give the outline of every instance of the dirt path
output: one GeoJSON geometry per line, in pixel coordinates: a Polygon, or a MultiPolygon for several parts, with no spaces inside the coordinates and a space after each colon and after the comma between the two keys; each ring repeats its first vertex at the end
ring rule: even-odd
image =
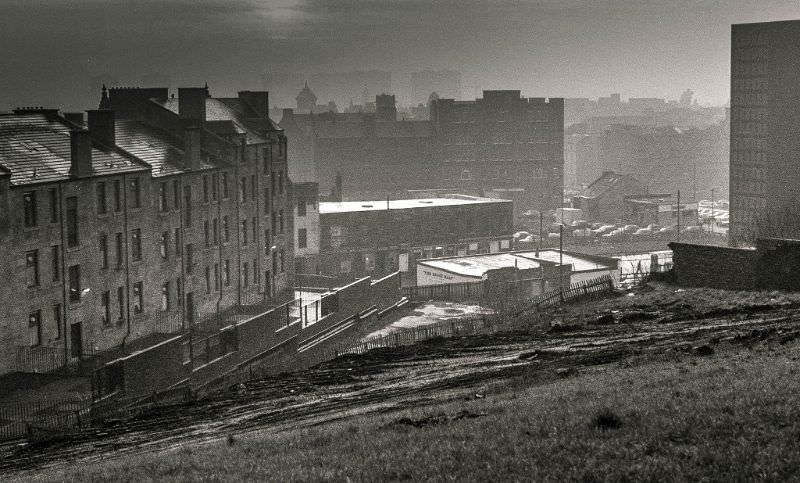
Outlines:
{"type": "Polygon", "coordinates": [[[0,446],[0,473],[15,476],[47,467],[109,458],[150,451],[162,451],[186,445],[197,444],[249,431],[276,431],[313,425],[357,415],[390,411],[472,396],[483,387],[503,379],[523,374],[543,381],[568,376],[571,370],[621,361],[634,355],[665,353],[672,350],[704,353],[700,346],[714,347],[720,344],[750,344],[760,341],[784,342],[800,336],[800,308],[748,313],[744,319],[715,318],[670,322],[651,321],[582,327],[577,330],[556,332],[543,330],[522,334],[501,334],[441,339],[402,348],[376,350],[360,356],[343,357],[307,371],[257,381],[198,402],[155,409],[137,418],[91,429],[63,440],[37,444],[19,442],[0,446]]]}

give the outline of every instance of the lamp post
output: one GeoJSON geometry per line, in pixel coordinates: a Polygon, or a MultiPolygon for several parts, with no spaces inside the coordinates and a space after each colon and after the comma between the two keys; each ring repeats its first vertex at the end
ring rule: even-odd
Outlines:
{"type": "Polygon", "coordinates": [[[711,232],[713,235],[714,231],[714,225],[715,221],[714,212],[714,194],[715,190],[713,187],[711,190],[711,232]]]}

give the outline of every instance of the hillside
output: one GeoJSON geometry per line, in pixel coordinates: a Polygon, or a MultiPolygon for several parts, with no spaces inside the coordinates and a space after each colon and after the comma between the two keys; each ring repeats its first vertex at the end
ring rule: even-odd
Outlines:
{"type": "Polygon", "coordinates": [[[342,357],[308,371],[255,381],[196,403],[157,409],[133,419],[39,445],[15,445],[0,448],[0,470],[11,476],[49,480],[245,479],[306,480],[458,479],[612,480],[669,478],[725,480],[729,479],[789,479],[800,465],[800,456],[794,450],[800,436],[797,365],[800,354],[800,295],[686,290],[656,284],[639,289],[636,293],[566,307],[544,314],[499,321],[503,329],[497,333],[431,340],[421,344],[342,357]]]}

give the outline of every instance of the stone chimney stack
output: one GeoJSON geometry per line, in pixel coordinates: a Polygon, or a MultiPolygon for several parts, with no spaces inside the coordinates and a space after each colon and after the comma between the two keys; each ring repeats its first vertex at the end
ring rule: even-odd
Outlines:
{"type": "Polygon", "coordinates": [[[85,130],[74,130],[70,131],[71,151],[71,160],[70,175],[77,177],[84,177],[93,174],[92,161],[92,140],[89,131],[85,130]]]}
{"type": "Polygon", "coordinates": [[[102,145],[109,147],[115,146],[115,112],[112,110],[101,109],[99,110],[91,110],[87,111],[88,117],[88,129],[94,141],[102,145]]]}
{"type": "Polygon", "coordinates": [[[190,170],[196,170],[200,167],[202,146],[201,132],[201,128],[196,126],[192,126],[184,128],[184,168],[190,170]]]}
{"type": "Polygon", "coordinates": [[[179,114],[179,118],[187,124],[202,126],[206,119],[206,101],[208,94],[207,88],[178,88],[179,114]]]}
{"type": "Polygon", "coordinates": [[[84,116],[82,112],[64,112],[63,117],[68,121],[78,126],[84,126],[84,116]]]}

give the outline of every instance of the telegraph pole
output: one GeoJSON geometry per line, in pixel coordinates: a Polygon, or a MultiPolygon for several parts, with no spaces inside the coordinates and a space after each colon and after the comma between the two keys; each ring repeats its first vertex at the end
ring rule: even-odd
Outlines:
{"type": "Polygon", "coordinates": [[[713,235],[714,231],[714,225],[715,221],[714,214],[714,193],[715,189],[713,187],[711,190],[711,232],[713,235]]]}
{"type": "Polygon", "coordinates": [[[677,241],[679,244],[680,240],[681,218],[681,209],[680,194],[680,190],[678,190],[677,193],[677,210],[678,208],[677,215],[677,241]]]}

